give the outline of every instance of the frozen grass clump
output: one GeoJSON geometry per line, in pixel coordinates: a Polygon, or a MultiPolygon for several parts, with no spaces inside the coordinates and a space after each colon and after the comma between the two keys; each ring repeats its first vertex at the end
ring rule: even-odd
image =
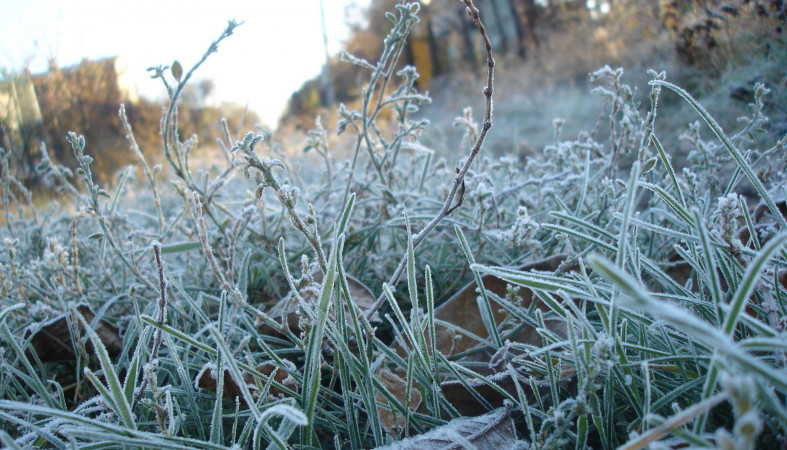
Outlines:
{"type": "Polygon", "coordinates": [[[485,108],[479,119],[466,109],[456,123],[466,130],[465,148],[447,160],[418,140],[428,122],[410,117],[430,99],[416,90],[417,71],[398,62],[420,6],[401,2],[392,13],[381,59],[376,64],[346,55],[345,60],[369,70],[359,110],[340,106],[338,131],[355,137],[351,160],[335,161],[328,131],[318,122],[306,145],[321,156],[324,169],[311,182],[301,179],[297,161],[281,161],[263,137],[249,132],[237,142],[224,124],[221,142],[227,158],[213,171],[193,171],[188,158],[197,141],[178,136],[177,100],[193,72],[239,24],[232,22],[190,71],[153,68],[170,95],[161,128],[170,180],[144,160],[122,106],[119,114],[144,178],[124,170],[113,190],[104,189],[93,180],[91,144],[73,132],[67,137],[80,165],[74,172],[45,158],[37,167],[58,191],[59,208],[37,210],[24,186],[8,171],[10,151],[2,150],[3,234],[0,254],[0,442],[9,447],[337,447],[368,448],[394,444],[406,436],[419,445],[471,444],[541,448],[719,446],[731,449],[775,445],[785,437],[787,268],[785,208],[786,137],[766,148],[756,138],[767,124],[762,105],[768,89],[760,85],[740,131],[728,136],[688,93],[652,71],[649,108],[639,105],[621,70],[607,67],[592,73],[606,111],[599,124],[608,130],[600,142],[592,130],[568,139],[561,134],[562,120],[554,121],[554,142],[526,160],[486,157],[483,143],[493,124],[494,66],[491,44],[472,0],[464,1],[487,47],[488,74],[483,89],[485,108]],[[679,168],[659,140],[658,120],[658,100],[665,95],[679,95],[696,110],[699,120],[683,133],[693,149],[679,168]]]}

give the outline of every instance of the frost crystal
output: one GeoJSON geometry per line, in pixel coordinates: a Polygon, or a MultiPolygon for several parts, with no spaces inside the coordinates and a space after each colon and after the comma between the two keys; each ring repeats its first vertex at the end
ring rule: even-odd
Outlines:
{"type": "Polygon", "coordinates": [[[718,198],[718,205],[712,216],[718,219],[717,227],[716,231],[723,241],[728,244],[733,252],[738,253],[743,250],[743,243],[735,236],[739,227],[738,218],[743,215],[740,206],[739,194],[731,193],[726,196],[718,198]]]}
{"type": "Polygon", "coordinates": [[[528,246],[534,245],[535,241],[533,237],[539,226],[529,215],[526,207],[520,206],[517,210],[517,217],[509,232],[510,238],[513,243],[520,248],[528,246]]]}

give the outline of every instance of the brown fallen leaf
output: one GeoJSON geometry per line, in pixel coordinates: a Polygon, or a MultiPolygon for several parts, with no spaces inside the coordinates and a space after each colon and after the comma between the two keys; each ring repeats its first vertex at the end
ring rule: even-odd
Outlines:
{"type": "MultiPolygon", "coordinates": [[[[299,307],[298,300],[294,298],[294,294],[290,292],[271,307],[267,313],[271,318],[280,323],[282,318],[286,316],[288,326],[292,330],[299,330],[299,320],[297,312],[299,307]]],[[[350,295],[353,301],[359,308],[363,312],[367,311],[376,300],[371,290],[364,284],[350,275],[347,275],[347,282],[350,295]]],[[[316,304],[324,274],[319,269],[312,274],[313,283],[304,287],[299,290],[299,294],[307,304],[316,304]]],[[[259,329],[263,334],[274,335],[279,334],[280,331],[264,323],[260,325],[259,329]]],[[[371,319],[372,322],[380,322],[379,315],[375,314],[371,319]]],[[[351,320],[348,315],[347,320],[351,320]]]]}
{"type": "MultiPolygon", "coordinates": [[[[389,407],[385,406],[389,404],[388,400],[381,394],[377,392],[376,399],[378,403],[377,410],[383,428],[386,432],[395,437],[399,437],[405,425],[405,417],[397,413],[393,413],[389,407]]],[[[407,384],[401,377],[383,368],[377,370],[375,376],[396,399],[403,405],[408,405],[407,400],[407,384]]],[[[411,386],[409,400],[409,409],[413,412],[417,410],[421,403],[422,399],[420,392],[413,386],[411,386]]]]}
{"type": "MultiPolygon", "coordinates": [[[[30,338],[31,345],[41,362],[76,360],[76,356],[66,314],[64,313],[46,322],[35,328],[29,328],[26,333],[30,338]]],[[[106,320],[102,319],[93,327],[110,356],[114,358],[122,352],[123,344],[117,328],[106,320]]],[[[95,313],[87,304],[81,304],[77,306],[77,311],[90,323],[95,319],[95,313]]],[[[88,352],[95,354],[92,342],[88,339],[85,345],[88,352]]],[[[73,327],[82,327],[76,317],[72,317],[71,322],[73,327]]],[[[84,334],[84,330],[80,330],[80,339],[84,334]]],[[[32,360],[32,355],[28,350],[28,358],[32,360]]]]}
{"type": "MultiPolygon", "coordinates": [[[[489,411],[476,396],[481,398],[493,407],[497,407],[504,404],[505,398],[500,392],[481,380],[467,377],[462,380],[451,379],[441,383],[441,390],[444,396],[458,412],[464,416],[473,416],[485,413],[489,411]]],[[[516,383],[507,371],[504,370],[485,377],[513,397],[517,397],[516,383]]],[[[559,372],[559,382],[571,390],[576,372],[574,368],[566,366],[559,372]]],[[[520,377],[518,381],[528,402],[532,403],[536,398],[531,389],[529,381],[520,377]]],[[[540,397],[548,402],[550,398],[549,392],[550,388],[547,382],[537,383],[540,397]]]]}
{"type": "MultiPolygon", "coordinates": [[[[457,330],[440,323],[435,324],[435,345],[437,350],[447,356],[456,355],[477,347],[483,343],[473,339],[473,335],[486,340],[489,336],[488,331],[481,318],[476,299],[478,295],[476,282],[471,282],[441,305],[435,309],[435,320],[453,324],[457,330]]],[[[522,329],[507,338],[512,342],[540,346],[543,340],[534,327],[524,323],[522,329]]],[[[481,278],[486,290],[505,298],[508,283],[491,275],[486,275],[481,278]]],[[[471,362],[489,362],[493,355],[488,348],[463,356],[461,360],[471,362]]],[[[493,317],[497,326],[509,317],[509,313],[498,303],[490,299],[493,317]]],[[[522,307],[527,309],[534,300],[533,291],[521,287],[517,293],[522,307]]],[[[546,327],[560,335],[565,335],[565,322],[561,320],[545,319],[546,327]]],[[[540,302],[534,308],[544,311],[548,310],[547,306],[540,302]]]]}
{"type": "MultiPolygon", "coordinates": [[[[482,320],[476,299],[479,295],[476,283],[472,281],[435,309],[435,346],[437,351],[454,359],[459,363],[474,363],[471,369],[480,375],[487,376],[495,380],[496,384],[513,396],[517,395],[515,385],[506,371],[498,371],[502,368],[493,362],[493,351],[483,346],[483,342],[476,340],[473,335],[483,340],[488,338],[488,331],[482,320]],[[438,322],[443,322],[452,326],[447,326],[438,322]]],[[[441,383],[443,393],[447,400],[463,415],[479,415],[487,411],[482,402],[478,401],[463,383],[455,379],[448,379],[441,383]]],[[[519,320],[514,320],[521,327],[518,331],[505,337],[511,342],[541,347],[543,340],[536,328],[519,320]]],[[[558,255],[522,266],[518,270],[556,271],[566,260],[566,255],[558,255]]],[[[468,383],[493,407],[501,406],[504,398],[500,393],[483,383],[468,383]]],[[[483,275],[482,280],[486,290],[502,298],[507,297],[508,283],[491,275],[483,275]]],[[[534,308],[545,312],[550,308],[538,300],[530,289],[520,287],[517,294],[521,307],[526,309],[535,301],[534,308]]],[[[493,317],[498,328],[510,316],[509,312],[496,302],[490,298],[493,317]]],[[[546,328],[560,336],[567,335],[566,324],[562,319],[546,318],[545,322],[546,328]]],[[[401,357],[406,357],[408,352],[397,342],[393,348],[401,357]]],[[[567,382],[573,378],[573,372],[565,374],[567,382]]],[[[427,335],[427,348],[431,348],[429,335],[427,335]]],[[[573,265],[567,268],[573,270],[573,265]]]]}
{"type": "Polygon", "coordinates": [[[421,435],[404,439],[387,446],[378,448],[378,450],[406,450],[413,449],[422,450],[445,449],[463,449],[468,441],[474,448],[503,450],[521,447],[524,443],[517,440],[516,431],[511,416],[511,405],[506,403],[506,406],[477,417],[466,417],[455,419],[444,425],[421,435]]]}
{"type": "MultiPolygon", "coordinates": [[[[212,363],[206,363],[196,376],[195,387],[213,392],[217,392],[217,380],[216,365],[212,363]]],[[[239,386],[233,378],[229,370],[225,368],[224,375],[223,398],[232,402],[236,397],[240,399],[241,403],[247,406],[239,386]]],[[[295,389],[296,385],[295,380],[290,377],[286,371],[282,370],[275,370],[274,380],[290,388],[295,389]]],[[[243,381],[247,386],[249,390],[255,398],[259,396],[259,392],[255,383],[253,375],[245,371],[242,373],[243,381]]],[[[271,362],[266,362],[255,367],[256,371],[270,378],[277,366],[271,362]]],[[[274,385],[271,385],[268,394],[272,396],[280,398],[287,395],[285,392],[274,385]]]]}
{"type": "MultiPolygon", "coordinates": [[[[435,346],[438,351],[447,356],[456,355],[477,347],[482,343],[471,337],[475,335],[482,339],[488,338],[488,331],[481,318],[476,299],[479,295],[474,280],[463,287],[446,301],[435,309],[435,319],[453,325],[453,329],[440,323],[435,324],[436,341],[435,346]]],[[[540,336],[533,327],[525,324],[520,330],[507,338],[513,342],[540,346],[542,341],[540,336]]],[[[558,255],[523,266],[519,270],[555,271],[566,259],[566,255],[558,255]]],[[[504,298],[507,294],[508,283],[491,275],[483,275],[482,280],[486,290],[504,298]]],[[[510,314],[495,301],[490,299],[494,321],[497,325],[501,324],[510,314]]],[[[462,361],[489,362],[492,355],[487,349],[463,356],[462,361]]],[[[517,293],[522,308],[528,308],[534,300],[533,292],[526,288],[520,288],[517,293]]],[[[562,320],[546,319],[546,324],[549,329],[558,334],[565,335],[565,325],[562,320]]],[[[393,347],[400,356],[406,356],[406,351],[397,343],[393,347]]],[[[544,311],[548,311],[548,306],[538,301],[534,308],[544,311]]]]}

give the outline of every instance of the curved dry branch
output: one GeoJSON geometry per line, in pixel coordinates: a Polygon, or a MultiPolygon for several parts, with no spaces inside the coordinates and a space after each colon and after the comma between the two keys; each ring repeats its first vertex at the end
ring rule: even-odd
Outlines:
{"type": "MultiPolygon", "coordinates": [[[[438,213],[413,239],[413,246],[417,247],[436,226],[455,210],[461,206],[463,202],[465,176],[471,165],[479,153],[489,130],[492,126],[493,95],[494,87],[494,73],[495,61],[494,61],[491,41],[481,20],[479,11],[472,0],[463,0],[467,7],[467,11],[482,36],[487,54],[487,82],[483,91],[485,98],[485,113],[482,128],[467,158],[461,168],[458,168],[456,177],[442,207],[438,213]],[[455,204],[453,204],[458,192],[459,196],[455,204]]],[[[398,282],[406,266],[407,259],[405,254],[387,284],[393,289],[398,282]]],[[[366,313],[366,318],[371,318],[379,308],[385,300],[384,293],[380,295],[366,313]]]]}

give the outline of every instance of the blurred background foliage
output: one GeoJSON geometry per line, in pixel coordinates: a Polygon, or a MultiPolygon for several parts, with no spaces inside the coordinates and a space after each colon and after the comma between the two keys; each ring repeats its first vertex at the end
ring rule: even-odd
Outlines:
{"type": "MultiPolygon", "coordinates": [[[[656,0],[645,2],[630,0],[487,0],[479,2],[498,60],[499,77],[533,79],[529,86],[517,86],[522,90],[534,92],[557,85],[587,85],[588,73],[604,65],[618,66],[644,74],[646,68],[667,70],[672,78],[701,96],[722,87],[745,107],[753,98],[753,86],[756,81],[770,81],[775,103],[784,93],[785,34],[783,29],[787,15],[787,6],[781,1],[656,0]]],[[[418,83],[421,90],[430,90],[436,103],[457,95],[465,102],[468,96],[449,85],[461,85],[468,76],[478,76],[485,68],[482,45],[465,16],[464,5],[454,0],[432,0],[424,3],[421,19],[411,34],[403,64],[415,65],[420,75],[418,83]]],[[[357,80],[364,75],[359,67],[342,62],[336,55],[323,69],[328,72],[307,82],[293,96],[281,124],[297,128],[310,128],[315,114],[331,114],[325,99],[334,98],[340,102],[350,103],[359,96],[357,80]]],[[[397,4],[397,0],[373,0],[366,12],[366,21],[357,25],[346,46],[347,52],[374,62],[382,50],[381,41],[390,27],[383,14],[397,4]]],[[[783,122],[777,134],[787,131],[783,122]]],[[[450,112],[453,118],[459,109],[450,112]]]]}
{"type": "MultiPolygon", "coordinates": [[[[78,65],[60,68],[52,61],[48,71],[42,74],[4,74],[0,90],[0,146],[11,150],[14,155],[12,169],[19,179],[39,193],[48,187],[41,185],[34,168],[41,159],[41,145],[45,144],[53,161],[73,168],[77,166],[74,154],[65,137],[68,132],[75,130],[84,135],[91,152],[95,154],[94,173],[100,181],[110,182],[117,171],[136,160],[129,146],[118,115],[120,103],[124,104],[138,143],[144,155],[155,164],[163,160],[161,147],[160,124],[163,104],[139,97],[132,85],[126,81],[122,61],[116,57],[93,61],[84,60],[78,65]]],[[[232,130],[240,129],[242,121],[252,124],[260,121],[256,115],[240,105],[207,106],[205,100],[214,86],[209,79],[187,86],[182,96],[179,112],[180,133],[184,136],[196,136],[199,142],[211,144],[219,134],[220,120],[224,116],[232,130]]]]}
{"type": "MultiPolygon", "coordinates": [[[[729,113],[719,118],[723,125],[746,113],[755,82],[764,82],[772,91],[765,108],[771,119],[770,134],[780,136],[787,132],[787,78],[783,69],[787,63],[784,28],[787,6],[780,0],[663,0],[643,2],[632,0],[485,0],[478,2],[498,58],[498,91],[507,91],[497,102],[498,111],[507,113],[497,127],[507,129],[487,143],[495,151],[522,154],[541,147],[551,140],[553,131],[546,119],[570,114],[582,128],[598,114],[586,103],[588,73],[606,64],[623,67],[645,80],[645,69],[667,70],[671,78],[697,95],[713,110],[715,100],[721,105],[737,104],[739,108],[722,108],[729,113]]],[[[46,74],[2,74],[0,85],[0,145],[13,152],[12,169],[29,187],[40,187],[33,170],[40,158],[40,146],[43,141],[56,162],[75,168],[76,161],[64,138],[69,130],[83,134],[97,157],[94,169],[99,180],[110,181],[116,172],[134,160],[116,113],[123,102],[143,153],[156,164],[161,157],[159,126],[162,104],[139,97],[125,82],[121,61],[116,57],[61,68],[52,63],[46,74]]],[[[402,64],[417,66],[419,89],[429,91],[435,103],[429,110],[429,119],[437,123],[426,143],[445,140],[453,119],[464,106],[473,104],[475,93],[457,87],[483,74],[483,48],[460,2],[453,0],[422,1],[421,19],[409,37],[402,64]]],[[[294,92],[275,132],[276,140],[288,142],[284,147],[299,147],[318,114],[328,130],[335,126],[335,107],[337,103],[356,104],[364,71],[334,55],[323,68],[323,72],[294,92]]],[[[258,117],[242,105],[205,106],[205,100],[213,88],[210,80],[188,86],[181,103],[179,121],[182,136],[195,135],[202,145],[196,161],[209,162],[216,153],[220,119],[225,116],[233,132],[259,125],[258,117]]],[[[355,23],[345,51],[368,61],[376,61],[383,49],[382,40],[392,26],[384,14],[394,8],[398,0],[372,0],[362,20],[355,23]]],[[[572,123],[566,124],[565,131],[572,132],[572,123]]]]}

